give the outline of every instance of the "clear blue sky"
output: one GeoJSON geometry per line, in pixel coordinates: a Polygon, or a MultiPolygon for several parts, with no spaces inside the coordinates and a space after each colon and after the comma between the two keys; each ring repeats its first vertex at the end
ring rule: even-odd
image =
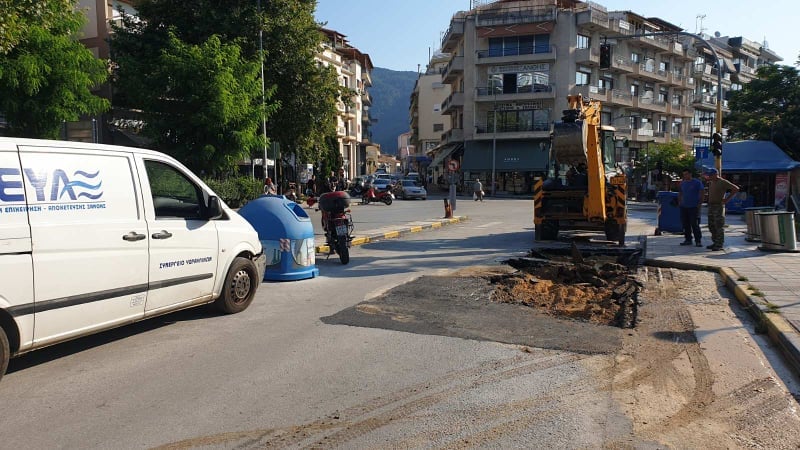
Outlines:
{"type": "MultiPolygon", "coordinates": [[[[441,33],[447,29],[451,15],[460,10],[469,10],[470,0],[318,0],[316,20],[327,23],[327,27],[346,35],[353,46],[369,54],[375,66],[395,70],[417,71],[418,64],[424,69],[430,52],[439,48],[441,33]]],[[[646,17],[659,17],[695,34],[700,24],[699,15],[706,15],[701,24],[707,34],[713,35],[715,31],[727,36],[741,36],[759,43],[766,39],[771,50],[783,57],[783,64],[794,65],[800,52],[800,0],[751,1],[741,0],[670,0],[650,1],[595,0],[610,10],[629,10],[646,17]]]]}

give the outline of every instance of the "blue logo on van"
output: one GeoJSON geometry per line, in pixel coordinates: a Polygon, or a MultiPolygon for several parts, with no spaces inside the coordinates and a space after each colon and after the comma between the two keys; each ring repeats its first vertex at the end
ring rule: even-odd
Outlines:
{"type": "MultiPolygon", "coordinates": [[[[101,171],[90,172],[77,169],[70,178],[63,169],[55,169],[50,177],[44,172],[36,172],[30,168],[24,168],[25,179],[35,192],[37,202],[57,202],[68,197],[69,201],[84,198],[95,201],[103,196],[102,181],[99,177],[101,171]],[[49,182],[50,187],[49,192],[45,192],[49,182]]],[[[18,168],[0,168],[0,202],[24,202],[25,198],[23,186],[23,179],[18,168]]]]}
{"type": "MultiPolygon", "coordinates": [[[[83,197],[93,200],[99,199],[102,196],[103,192],[98,190],[102,187],[102,180],[100,180],[95,184],[89,184],[88,182],[77,180],[68,181],[68,180],[64,174],[64,180],[66,181],[57,198],[61,199],[65,193],[69,194],[70,198],[74,200],[83,197]],[[84,189],[87,191],[80,191],[80,189],[84,189]],[[79,190],[76,195],[75,190],[79,190]]],[[[100,175],[98,170],[92,174],[79,170],[74,173],[74,177],[80,176],[92,180],[100,175]]],[[[54,189],[55,191],[56,184],[54,184],[54,189]]],[[[64,173],[56,170],[62,174],[64,173]]],[[[54,172],[54,179],[56,175],[54,172]]]]}

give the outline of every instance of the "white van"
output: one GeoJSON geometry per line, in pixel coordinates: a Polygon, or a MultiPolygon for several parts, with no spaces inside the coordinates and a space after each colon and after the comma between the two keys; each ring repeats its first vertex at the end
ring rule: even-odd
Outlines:
{"type": "Polygon", "coordinates": [[[174,159],[157,152],[140,149],[71,142],[0,138],[0,378],[5,372],[10,357],[59,342],[188,307],[213,302],[224,312],[235,313],[249,307],[267,265],[258,236],[249,223],[228,207],[202,181],[174,159]]]}

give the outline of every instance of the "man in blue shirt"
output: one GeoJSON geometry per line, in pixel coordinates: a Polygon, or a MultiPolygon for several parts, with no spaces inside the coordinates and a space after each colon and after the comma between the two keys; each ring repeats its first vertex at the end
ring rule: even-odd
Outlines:
{"type": "Polygon", "coordinates": [[[701,204],[704,191],[704,185],[699,179],[692,177],[692,172],[688,169],[684,169],[682,173],[682,180],[680,186],[680,191],[678,197],[682,225],[685,239],[680,245],[692,245],[692,234],[694,237],[695,246],[701,247],[701,232],[699,222],[699,209],[701,204]]]}

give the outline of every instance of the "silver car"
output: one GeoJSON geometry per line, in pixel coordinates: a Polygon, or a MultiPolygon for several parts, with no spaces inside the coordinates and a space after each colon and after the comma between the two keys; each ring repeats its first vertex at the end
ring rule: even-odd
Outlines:
{"type": "Polygon", "coordinates": [[[399,198],[404,199],[420,198],[426,201],[427,195],[425,188],[419,185],[413,180],[404,179],[406,180],[401,180],[397,188],[396,194],[399,198]]]}

